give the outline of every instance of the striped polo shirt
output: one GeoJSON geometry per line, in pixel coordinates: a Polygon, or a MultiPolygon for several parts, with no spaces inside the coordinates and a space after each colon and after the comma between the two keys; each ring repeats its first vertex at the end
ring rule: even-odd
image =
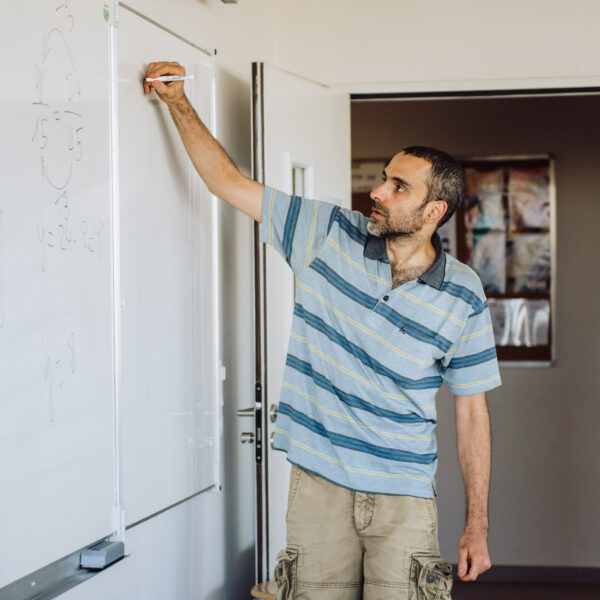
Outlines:
{"type": "Polygon", "coordinates": [[[430,269],[418,278],[392,289],[391,269],[383,239],[368,234],[366,216],[331,204],[289,195],[266,187],[263,195],[261,239],[276,249],[295,272],[296,286],[294,312],[275,429],[274,448],[287,452],[288,460],[339,485],[362,492],[432,497],[437,463],[435,394],[445,380],[454,395],[467,395],[487,391],[501,384],[490,316],[481,282],[473,270],[442,251],[437,233],[432,239],[438,255],[430,269]]]}

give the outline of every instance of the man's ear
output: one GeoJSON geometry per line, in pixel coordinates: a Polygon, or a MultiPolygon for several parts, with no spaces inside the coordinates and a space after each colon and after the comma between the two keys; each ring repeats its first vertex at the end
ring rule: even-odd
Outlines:
{"type": "Polygon", "coordinates": [[[437,200],[429,203],[426,210],[425,215],[425,222],[430,223],[436,222],[443,218],[449,208],[446,202],[442,200],[437,200]]]}

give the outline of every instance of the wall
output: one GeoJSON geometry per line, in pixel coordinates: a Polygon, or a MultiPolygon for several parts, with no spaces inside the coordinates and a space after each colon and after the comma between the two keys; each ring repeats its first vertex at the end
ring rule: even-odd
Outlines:
{"type": "Polygon", "coordinates": [[[355,93],[439,89],[471,89],[535,87],[545,87],[552,78],[561,78],[567,86],[600,85],[600,69],[598,59],[600,44],[595,25],[600,18],[600,4],[594,0],[576,0],[566,3],[562,0],[504,0],[500,2],[483,2],[476,0],[409,2],[405,0],[375,0],[356,2],[309,0],[281,0],[278,4],[280,26],[278,30],[280,66],[325,83],[334,84],[355,93]]]}
{"type": "MultiPolygon", "coordinates": [[[[198,599],[213,600],[248,597],[248,591],[254,581],[254,518],[255,510],[254,447],[239,443],[241,431],[248,426],[234,415],[237,409],[253,406],[254,366],[253,315],[253,283],[252,226],[250,219],[221,204],[222,266],[222,326],[223,361],[227,368],[227,379],[224,383],[224,443],[223,488],[221,492],[208,492],[135,527],[127,532],[127,559],[60,596],[66,600],[198,599]]],[[[273,27],[275,0],[256,0],[229,6],[217,0],[129,0],[128,5],[203,47],[217,49],[217,92],[218,138],[226,150],[246,175],[251,173],[251,61],[256,60],[274,61],[275,51],[274,39],[267,34],[273,27]]],[[[148,61],[177,60],[177,57],[148,56],[148,61]]]]}
{"type": "MultiPolygon", "coordinates": [[[[558,243],[556,366],[548,369],[502,368],[503,386],[487,396],[492,420],[493,454],[490,539],[492,560],[499,565],[574,566],[600,566],[597,542],[600,535],[600,521],[594,513],[600,502],[600,473],[595,464],[600,448],[597,425],[600,418],[596,374],[600,322],[596,314],[596,298],[600,291],[600,279],[597,275],[597,225],[600,220],[600,138],[595,134],[600,126],[600,97],[384,102],[354,102],[352,106],[353,158],[389,157],[403,147],[415,144],[433,145],[456,155],[533,154],[552,152],[556,158],[558,243]]],[[[456,457],[453,406],[452,400],[446,389],[438,396],[439,486],[441,550],[452,560],[456,560],[456,542],[464,524],[463,489],[456,457]]]]}

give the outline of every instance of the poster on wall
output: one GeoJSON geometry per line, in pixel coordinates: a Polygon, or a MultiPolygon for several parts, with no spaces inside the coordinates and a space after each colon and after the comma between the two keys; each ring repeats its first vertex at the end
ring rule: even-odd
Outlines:
{"type": "Polygon", "coordinates": [[[551,278],[551,259],[550,236],[546,231],[539,233],[516,233],[511,236],[511,241],[508,247],[507,256],[507,277],[509,291],[514,294],[533,293],[549,293],[551,278]]]}
{"type": "Polygon", "coordinates": [[[550,223],[549,170],[547,166],[529,169],[525,168],[511,168],[508,172],[508,191],[511,229],[516,230],[523,228],[549,229],[550,223]]]}
{"type": "Polygon", "coordinates": [[[466,191],[464,203],[460,210],[457,224],[459,259],[473,268],[480,278],[490,306],[499,357],[503,360],[540,361],[546,362],[552,360],[552,238],[552,215],[554,199],[553,160],[549,157],[514,157],[465,159],[466,191]]]}
{"type": "Polygon", "coordinates": [[[466,252],[463,260],[478,273],[487,294],[502,294],[506,292],[506,213],[503,200],[504,170],[496,168],[488,169],[465,168],[466,188],[464,207],[464,237],[466,252]]]}
{"type": "Polygon", "coordinates": [[[500,346],[523,346],[530,347],[547,345],[549,341],[550,311],[550,302],[546,300],[528,300],[524,298],[510,299],[496,299],[490,298],[488,301],[494,332],[496,344],[500,346]]]}

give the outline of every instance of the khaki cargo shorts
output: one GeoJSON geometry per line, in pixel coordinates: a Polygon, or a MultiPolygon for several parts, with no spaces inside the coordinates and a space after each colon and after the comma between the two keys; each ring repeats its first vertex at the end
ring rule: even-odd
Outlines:
{"type": "Polygon", "coordinates": [[[278,600],[451,600],[451,564],[439,556],[436,499],[361,493],[338,486],[293,465],[291,473],[286,520],[287,528],[287,548],[279,553],[275,573],[278,600]]]}

